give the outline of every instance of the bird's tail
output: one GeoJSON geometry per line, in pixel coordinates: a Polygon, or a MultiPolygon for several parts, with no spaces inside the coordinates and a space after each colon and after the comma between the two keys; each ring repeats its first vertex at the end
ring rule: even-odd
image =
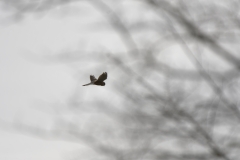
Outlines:
{"type": "Polygon", "coordinates": [[[92,84],[93,83],[89,83],[82,86],[87,86],[92,84]]]}

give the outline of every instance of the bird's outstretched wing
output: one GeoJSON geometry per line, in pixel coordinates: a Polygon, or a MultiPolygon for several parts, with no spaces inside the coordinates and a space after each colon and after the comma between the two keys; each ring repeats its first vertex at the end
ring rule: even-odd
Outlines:
{"type": "Polygon", "coordinates": [[[107,79],[107,72],[103,72],[99,77],[97,81],[100,82],[102,82],[107,79]]]}
{"type": "Polygon", "coordinates": [[[94,75],[90,75],[90,78],[91,82],[96,81],[97,80],[94,75]]]}

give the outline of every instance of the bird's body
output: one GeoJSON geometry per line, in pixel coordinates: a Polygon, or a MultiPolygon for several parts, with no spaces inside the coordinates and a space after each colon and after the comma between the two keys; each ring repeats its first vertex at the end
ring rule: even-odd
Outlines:
{"type": "Polygon", "coordinates": [[[94,85],[105,86],[105,82],[102,82],[107,79],[107,73],[105,72],[103,72],[99,77],[97,80],[94,75],[90,75],[90,78],[91,82],[87,84],[86,84],[82,86],[94,85]]]}

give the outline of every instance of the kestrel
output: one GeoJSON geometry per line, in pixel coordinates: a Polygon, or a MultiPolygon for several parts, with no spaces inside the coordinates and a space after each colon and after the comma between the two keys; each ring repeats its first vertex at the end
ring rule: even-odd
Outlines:
{"type": "Polygon", "coordinates": [[[86,84],[82,86],[95,85],[105,86],[105,82],[102,82],[107,79],[107,72],[103,72],[98,78],[97,80],[94,75],[90,75],[90,78],[91,82],[87,84],[86,84]]]}

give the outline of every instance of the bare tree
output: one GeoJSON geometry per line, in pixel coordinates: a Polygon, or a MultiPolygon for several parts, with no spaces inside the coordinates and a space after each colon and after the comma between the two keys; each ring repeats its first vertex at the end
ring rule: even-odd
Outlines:
{"type": "MultiPolygon", "coordinates": [[[[77,121],[71,121],[64,119],[56,120],[56,125],[49,131],[25,125],[20,128],[28,132],[45,137],[65,139],[71,141],[84,141],[96,151],[105,158],[123,160],[135,159],[193,160],[218,159],[237,160],[239,156],[238,151],[240,147],[239,134],[240,111],[238,106],[240,57],[238,53],[239,49],[238,45],[239,41],[240,21],[238,14],[240,3],[236,1],[201,1],[179,0],[175,1],[159,0],[120,1],[102,0],[90,0],[86,2],[93,6],[102,16],[105,28],[115,32],[121,40],[125,51],[115,52],[106,47],[104,52],[86,52],[82,50],[60,53],[54,58],[63,60],[67,57],[81,62],[84,59],[94,63],[98,60],[92,57],[100,58],[117,73],[111,73],[111,76],[116,77],[113,82],[115,96],[98,97],[93,101],[82,101],[77,87],[67,105],[60,109],[55,105],[54,109],[64,112],[69,111],[77,121]],[[91,120],[86,121],[84,127],[78,116],[91,113],[91,120]]],[[[1,1],[4,6],[8,6],[12,17],[19,17],[24,18],[24,14],[33,14],[50,10],[57,5],[64,5],[70,3],[81,3],[87,1],[67,0],[46,0],[30,2],[10,0],[1,1]]],[[[75,66],[76,70],[83,66],[75,66]]],[[[97,63],[100,67],[104,63],[97,63]]],[[[106,31],[100,28],[99,32],[106,31]]]]}

